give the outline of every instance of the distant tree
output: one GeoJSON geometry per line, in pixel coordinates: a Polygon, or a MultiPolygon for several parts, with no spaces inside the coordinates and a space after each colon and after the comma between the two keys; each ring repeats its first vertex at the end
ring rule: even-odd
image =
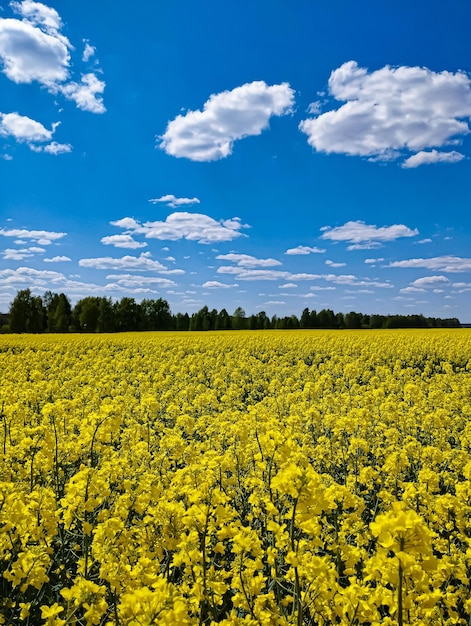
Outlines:
{"type": "Polygon", "coordinates": [[[362,326],[362,314],[357,312],[351,311],[344,316],[345,328],[352,329],[360,329],[362,326]]]}
{"type": "Polygon", "coordinates": [[[189,313],[177,313],[174,319],[175,319],[175,329],[178,331],[188,331],[190,326],[190,318],[188,314],[189,313]]]}
{"type": "Polygon", "coordinates": [[[152,299],[145,299],[140,303],[141,319],[141,327],[145,330],[171,330],[174,325],[174,321],[167,301],[161,298],[156,300],[152,299]]]}
{"type": "Polygon", "coordinates": [[[72,313],[73,325],[76,330],[87,332],[98,332],[98,321],[100,313],[100,302],[101,298],[93,296],[87,296],[76,303],[72,313]]]}
{"type": "Polygon", "coordinates": [[[49,332],[56,332],[63,333],[68,332],[71,324],[72,310],[69,298],[63,293],[58,294],[50,291],[46,291],[43,297],[43,304],[46,314],[47,321],[46,326],[46,330],[49,332]]]}
{"type": "Polygon", "coordinates": [[[119,331],[137,331],[140,326],[140,306],[136,303],[134,298],[128,297],[123,297],[116,303],[114,308],[115,310],[117,329],[119,331]]]}
{"type": "Polygon", "coordinates": [[[306,307],[302,312],[300,320],[300,327],[304,329],[311,328],[311,321],[309,308],[306,307]]]}
{"type": "Polygon", "coordinates": [[[9,315],[11,332],[18,333],[40,333],[44,331],[46,327],[46,315],[41,296],[33,296],[29,288],[24,290],[19,291],[10,306],[9,315]]]}
{"type": "Polygon", "coordinates": [[[224,307],[217,315],[215,325],[215,329],[220,330],[227,330],[232,328],[232,321],[231,317],[224,307]]]}
{"type": "Polygon", "coordinates": [[[234,312],[232,318],[232,328],[235,330],[241,330],[246,328],[247,326],[246,314],[243,308],[238,306],[234,312]]]}

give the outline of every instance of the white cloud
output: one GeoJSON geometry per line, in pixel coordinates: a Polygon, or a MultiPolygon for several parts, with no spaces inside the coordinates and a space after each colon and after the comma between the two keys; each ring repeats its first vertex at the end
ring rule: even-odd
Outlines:
{"type": "Polygon", "coordinates": [[[364,262],[366,264],[375,264],[384,261],[384,258],[367,258],[369,259],[365,259],[364,262]]]}
{"type": "Polygon", "coordinates": [[[152,260],[149,252],[142,253],[139,257],[128,255],[118,258],[107,257],[83,259],[79,260],[79,266],[97,269],[131,270],[160,271],[168,269],[157,261],[152,260]]]}
{"type": "Polygon", "coordinates": [[[238,287],[238,284],[230,284],[222,283],[218,281],[207,281],[201,286],[204,288],[228,289],[231,288],[238,287]]]}
{"type": "Polygon", "coordinates": [[[295,283],[286,283],[279,286],[280,289],[288,289],[297,288],[298,285],[295,283]]]}
{"type": "Polygon", "coordinates": [[[205,244],[223,241],[230,241],[242,235],[240,230],[249,226],[241,223],[240,219],[236,217],[229,220],[216,220],[204,214],[183,212],[176,212],[169,215],[165,221],[158,221],[141,223],[132,218],[127,217],[110,224],[126,229],[128,234],[142,234],[147,238],[165,240],[174,240],[185,239],[205,244]]]}
{"type": "Polygon", "coordinates": [[[217,273],[224,274],[229,274],[236,275],[238,279],[243,280],[287,280],[291,281],[298,280],[314,280],[320,278],[321,275],[304,273],[292,273],[287,271],[259,269],[249,269],[238,266],[222,266],[217,269],[217,273]]]}
{"type": "Polygon", "coordinates": [[[154,276],[145,276],[125,274],[120,274],[116,275],[107,275],[105,279],[115,281],[118,286],[125,287],[130,287],[134,288],[146,285],[155,285],[159,287],[168,287],[176,284],[174,281],[154,276]]]}
{"type": "Polygon", "coordinates": [[[54,141],[49,144],[42,146],[30,145],[31,149],[36,152],[43,152],[54,155],[69,153],[72,151],[72,146],[69,144],[61,144],[54,141]]]}
{"type": "Polygon", "coordinates": [[[23,116],[16,113],[0,113],[0,135],[9,136],[13,136],[18,142],[41,142],[50,140],[55,129],[55,124],[50,131],[40,123],[26,116],[23,116]]]}
{"type": "Polygon", "coordinates": [[[427,290],[426,289],[418,287],[412,286],[408,286],[408,287],[400,289],[400,292],[405,293],[425,292],[427,290]]]}
{"type": "Polygon", "coordinates": [[[55,155],[70,152],[73,147],[69,144],[61,144],[55,141],[45,145],[37,145],[41,142],[50,141],[59,123],[52,124],[51,130],[44,127],[40,122],[14,112],[15,113],[0,113],[0,136],[9,136],[13,137],[20,143],[27,143],[31,149],[36,152],[44,152],[55,155]]]}
{"type": "Polygon", "coordinates": [[[196,161],[212,161],[224,158],[231,154],[234,141],[250,136],[258,135],[267,128],[271,117],[284,115],[290,112],[294,103],[294,91],[285,83],[268,86],[264,81],[254,81],[231,90],[211,95],[202,110],[190,111],[183,115],[179,115],[168,123],[166,131],[160,138],[160,146],[167,154],[177,157],[183,157],[196,161]]]}
{"type": "Polygon", "coordinates": [[[64,233],[51,231],[18,229],[0,229],[0,236],[21,238],[25,240],[31,240],[35,241],[41,245],[50,245],[54,241],[62,238],[67,235],[64,233]]]}
{"type": "Polygon", "coordinates": [[[240,254],[230,253],[216,256],[216,259],[220,260],[231,261],[237,264],[238,267],[248,268],[259,267],[269,267],[282,265],[281,262],[272,258],[262,259],[258,259],[250,255],[244,254],[240,254]]]}
{"type": "Polygon", "coordinates": [[[82,56],[82,61],[84,62],[88,62],[92,56],[94,56],[96,52],[96,48],[89,43],[88,40],[83,39],[83,43],[85,44],[82,56]]]}
{"type": "Polygon", "coordinates": [[[433,287],[439,285],[437,284],[449,283],[449,279],[441,275],[431,276],[424,277],[417,279],[411,283],[411,286],[416,287],[433,287]]]}
{"type": "Polygon", "coordinates": [[[369,249],[380,246],[380,242],[386,242],[393,241],[402,237],[411,237],[415,236],[420,232],[416,229],[411,229],[402,224],[397,224],[390,226],[377,227],[376,225],[368,225],[361,221],[350,221],[341,226],[332,228],[329,225],[322,228],[323,233],[320,238],[335,241],[351,242],[355,245],[349,246],[349,250],[354,249],[369,249]]]}
{"type": "Polygon", "coordinates": [[[81,76],[81,82],[79,83],[72,81],[66,84],[57,86],[55,91],[63,94],[68,99],[74,101],[79,109],[95,113],[103,113],[107,110],[104,105],[102,95],[106,85],[104,81],[99,80],[95,73],[88,73],[81,76]]]}
{"type": "Polygon", "coordinates": [[[324,253],[327,251],[318,247],[314,247],[299,245],[300,246],[286,250],[285,255],[308,255],[312,253],[324,253]]]}
{"type": "Polygon", "coordinates": [[[421,151],[407,158],[402,164],[402,168],[415,168],[425,164],[442,163],[455,163],[460,161],[465,158],[462,153],[455,151],[445,152],[434,150],[428,151],[421,151]]]}
{"type": "Polygon", "coordinates": [[[334,262],[331,260],[326,260],[325,263],[327,265],[334,268],[337,268],[346,266],[346,263],[340,262],[334,262]]]}
{"type": "Polygon", "coordinates": [[[69,49],[72,47],[69,41],[55,31],[45,32],[31,22],[8,18],[0,19],[0,59],[3,63],[3,71],[8,78],[16,83],[29,83],[36,81],[43,85],[49,87],[56,82],[61,82],[68,79],[70,59],[69,49]]]}
{"type": "Polygon", "coordinates": [[[127,234],[123,234],[119,235],[115,235],[102,237],[100,241],[105,245],[112,245],[117,248],[121,248],[134,249],[145,247],[148,245],[146,242],[139,242],[134,240],[132,236],[127,234]]]}
{"type": "Polygon", "coordinates": [[[1,254],[5,260],[13,260],[18,261],[34,256],[34,252],[31,251],[31,249],[16,249],[6,248],[1,254]]]}
{"type": "Polygon", "coordinates": [[[448,272],[453,273],[471,271],[471,258],[464,258],[450,255],[446,256],[432,257],[427,259],[425,258],[417,258],[393,262],[389,263],[389,267],[414,268],[426,268],[431,270],[448,272]]]}
{"type": "Polygon", "coordinates": [[[150,199],[149,202],[154,204],[159,203],[164,203],[168,206],[174,208],[186,205],[199,204],[200,200],[196,197],[190,198],[183,197],[179,198],[172,194],[168,194],[158,198],[150,199]]]}
{"type": "Polygon", "coordinates": [[[62,26],[62,23],[59,15],[56,10],[41,3],[30,0],[24,0],[20,1],[15,1],[10,3],[13,9],[22,16],[24,20],[36,26],[42,27],[45,32],[56,34],[62,26]]]}
{"type": "Polygon", "coordinates": [[[63,256],[55,256],[51,258],[44,258],[43,261],[48,263],[65,262],[70,262],[71,260],[71,258],[61,255],[63,256]]]}
{"type": "Polygon", "coordinates": [[[427,238],[413,242],[415,244],[421,245],[424,244],[431,243],[433,239],[427,238]]]}
{"type": "MultiPolygon", "coordinates": [[[[308,136],[308,143],[318,151],[372,157],[376,160],[390,160],[411,152],[415,153],[428,148],[444,146],[469,133],[468,119],[471,115],[471,80],[464,72],[434,72],[426,68],[401,66],[396,68],[388,66],[369,73],[367,69],[359,67],[355,61],[349,61],[331,73],[328,83],[329,95],[338,101],[346,103],[337,108],[300,122],[300,130],[308,136]]],[[[426,162],[427,156],[421,155],[407,165],[411,167],[426,162]]],[[[449,160],[456,157],[444,157],[449,160]]]]}
{"type": "MultiPolygon", "coordinates": [[[[83,74],[79,83],[70,80],[71,57],[70,52],[74,49],[71,43],[60,31],[62,24],[59,14],[55,10],[41,3],[30,0],[20,2],[12,2],[11,7],[24,19],[0,18],[0,65],[4,74],[15,83],[31,83],[36,81],[53,94],[61,93],[67,98],[76,102],[77,106],[83,110],[102,114],[105,110],[102,98],[105,85],[94,73],[83,74]]],[[[95,49],[86,42],[83,60],[88,61],[95,49]]]]}

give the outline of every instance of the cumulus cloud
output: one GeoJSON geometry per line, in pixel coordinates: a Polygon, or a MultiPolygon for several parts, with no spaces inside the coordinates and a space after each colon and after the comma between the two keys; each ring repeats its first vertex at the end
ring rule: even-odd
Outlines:
{"type": "Polygon", "coordinates": [[[184,239],[204,244],[208,244],[223,241],[230,241],[242,235],[241,230],[248,227],[237,217],[227,220],[216,220],[204,214],[183,212],[176,212],[169,215],[165,221],[152,221],[141,223],[134,219],[127,217],[110,224],[126,229],[126,234],[141,234],[147,238],[173,241],[184,239]]]}
{"type": "Polygon", "coordinates": [[[407,158],[402,164],[402,168],[415,168],[425,164],[440,163],[455,163],[460,161],[465,157],[462,153],[455,151],[445,152],[434,150],[428,151],[421,151],[407,158]]]}
{"type": "Polygon", "coordinates": [[[40,123],[26,116],[23,116],[16,113],[0,113],[0,135],[11,136],[20,142],[40,142],[50,140],[55,129],[55,124],[50,131],[40,123]]]}
{"type": "Polygon", "coordinates": [[[216,259],[221,260],[230,261],[235,262],[237,266],[246,268],[259,267],[266,267],[277,266],[281,265],[281,262],[275,259],[270,258],[266,259],[259,259],[250,255],[244,254],[229,253],[216,256],[216,259]]]}
{"type": "Polygon", "coordinates": [[[25,240],[31,240],[36,242],[41,245],[49,245],[54,241],[62,238],[66,236],[66,233],[50,231],[40,230],[14,229],[2,229],[0,231],[0,236],[13,237],[25,240]]]}
{"type": "Polygon", "coordinates": [[[132,288],[140,287],[146,285],[156,286],[164,288],[167,287],[174,286],[175,282],[169,279],[153,276],[145,276],[126,274],[120,274],[116,275],[106,275],[107,280],[111,280],[121,287],[132,288]]]}
{"type": "Polygon", "coordinates": [[[389,267],[414,268],[424,268],[437,271],[441,271],[453,273],[463,272],[471,270],[471,258],[466,258],[448,255],[428,258],[417,258],[393,262],[389,263],[389,267]]]}
{"type": "Polygon", "coordinates": [[[134,249],[145,247],[148,245],[146,242],[139,242],[134,239],[131,235],[127,234],[119,234],[121,235],[104,236],[100,241],[105,245],[112,245],[117,248],[121,248],[134,249]]]}
{"type": "Polygon", "coordinates": [[[151,254],[148,252],[144,252],[138,257],[127,255],[120,258],[104,257],[83,259],[79,260],[79,266],[97,269],[133,270],[138,271],[158,271],[167,270],[167,268],[159,262],[151,259],[151,254]]]}
{"type": "Polygon", "coordinates": [[[56,86],[53,91],[62,93],[68,99],[74,101],[79,109],[94,113],[103,113],[107,110],[104,105],[102,95],[106,86],[105,82],[101,80],[93,73],[88,73],[81,76],[81,82],[79,83],[72,81],[66,84],[56,86]]]}
{"type": "Polygon", "coordinates": [[[218,281],[207,281],[201,286],[204,288],[224,289],[235,288],[233,287],[238,287],[238,284],[234,283],[235,284],[230,284],[222,283],[218,281]]]}
{"type": "Polygon", "coordinates": [[[26,116],[15,113],[0,113],[0,136],[10,136],[14,138],[20,143],[26,143],[34,152],[44,152],[55,155],[70,152],[73,147],[69,144],[61,144],[55,141],[42,146],[42,142],[50,141],[59,123],[54,123],[50,130],[45,127],[41,123],[26,116]]]}
{"type": "Polygon", "coordinates": [[[200,200],[196,197],[190,198],[183,197],[179,198],[172,194],[168,194],[158,198],[150,199],[149,202],[154,204],[159,203],[164,203],[168,206],[175,208],[186,205],[199,204],[200,200]]]}
{"type": "Polygon", "coordinates": [[[342,262],[335,262],[331,260],[326,260],[325,263],[327,265],[334,268],[337,268],[346,266],[346,263],[342,262]]]}
{"type": "Polygon", "coordinates": [[[348,247],[349,250],[360,249],[370,249],[380,247],[382,242],[390,242],[402,237],[412,237],[418,235],[419,231],[416,229],[412,229],[402,224],[397,224],[390,226],[377,227],[376,225],[368,225],[361,221],[350,221],[341,226],[332,228],[329,225],[322,228],[323,233],[320,238],[335,241],[351,242],[352,245],[348,247]]]}
{"type": "Polygon", "coordinates": [[[336,153],[369,157],[375,160],[392,160],[414,152],[404,167],[415,167],[424,163],[441,161],[454,162],[463,156],[456,153],[424,153],[425,149],[446,146],[469,133],[468,121],[471,115],[471,80],[464,72],[434,72],[426,68],[401,66],[395,68],[389,66],[370,72],[353,61],[348,61],[331,73],[328,83],[328,93],[334,100],[345,103],[337,108],[304,120],[300,124],[300,130],[308,136],[308,143],[319,152],[336,153]]]}
{"type": "MultiPolygon", "coordinates": [[[[37,82],[53,94],[61,93],[67,98],[76,102],[78,108],[96,113],[103,113],[105,109],[102,98],[105,85],[93,72],[82,75],[80,82],[71,81],[71,53],[74,49],[68,38],[61,33],[62,22],[56,10],[34,0],[24,0],[20,2],[13,2],[9,5],[23,19],[9,18],[0,18],[0,67],[4,74],[15,83],[28,83],[37,82]]],[[[87,43],[84,52],[83,59],[88,61],[94,48],[87,43]]]]}
{"type": "Polygon", "coordinates": [[[326,250],[317,247],[313,247],[301,245],[297,246],[297,247],[286,250],[285,255],[308,255],[312,253],[317,253],[321,254],[326,252],[326,250]]]}
{"type": "Polygon", "coordinates": [[[96,48],[90,44],[88,40],[83,40],[84,46],[84,48],[82,56],[82,61],[87,62],[91,59],[90,58],[94,56],[96,52],[96,48]]]}
{"type": "Polygon", "coordinates": [[[62,255],[58,255],[50,258],[44,258],[43,261],[48,263],[65,262],[70,262],[71,258],[62,255]]]}
{"type": "Polygon", "coordinates": [[[287,83],[268,86],[264,81],[254,81],[231,90],[211,95],[201,110],[189,111],[184,115],[179,115],[167,125],[166,131],[160,138],[160,146],[167,154],[177,157],[183,157],[196,161],[212,161],[224,158],[231,154],[234,141],[250,136],[259,135],[267,128],[271,117],[285,115],[291,112],[294,101],[294,92],[287,83]]]}
{"type": "Polygon", "coordinates": [[[434,287],[440,284],[449,283],[449,279],[442,275],[438,275],[434,276],[430,276],[424,277],[414,280],[411,284],[411,286],[423,288],[421,287],[434,287]]]}

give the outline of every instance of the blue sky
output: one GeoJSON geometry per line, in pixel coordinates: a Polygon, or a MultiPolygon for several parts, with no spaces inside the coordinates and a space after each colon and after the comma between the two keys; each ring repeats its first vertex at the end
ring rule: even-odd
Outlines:
{"type": "Polygon", "coordinates": [[[71,2],[21,0],[0,5],[0,311],[5,311],[18,290],[65,292],[73,302],[88,295],[167,299],[174,313],[210,308],[299,315],[304,308],[371,313],[413,313],[471,321],[470,119],[471,115],[471,6],[467,0],[376,1],[321,3],[310,0],[158,1],[134,5],[106,0],[71,2]]]}

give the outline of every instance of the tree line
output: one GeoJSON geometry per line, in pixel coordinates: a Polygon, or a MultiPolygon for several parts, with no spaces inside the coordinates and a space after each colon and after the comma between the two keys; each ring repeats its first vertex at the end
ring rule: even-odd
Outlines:
{"type": "Polygon", "coordinates": [[[46,291],[43,296],[33,295],[29,288],[18,292],[10,306],[8,314],[0,314],[0,328],[2,332],[25,333],[109,332],[167,330],[187,331],[289,329],[360,329],[427,328],[436,327],[449,328],[461,326],[458,318],[445,318],[425,317],[421,314],[415,315],[367,315],[353,311],[346,313],[336,313],[330,309],[314,310],[304,309],[299,318],[295,315],[269,317],[264,311],[248,316],[242,308],[238,306],[231,315],[224,308],[219,311],[204,306],[194,314],[182,313],[172,314],[168,302],[163,299],[144,299],[139,303],[129,296],[116,301],[106,297],[90,296],[81,299],[72,307],[70,300],[65,294],[46,291]]]}

